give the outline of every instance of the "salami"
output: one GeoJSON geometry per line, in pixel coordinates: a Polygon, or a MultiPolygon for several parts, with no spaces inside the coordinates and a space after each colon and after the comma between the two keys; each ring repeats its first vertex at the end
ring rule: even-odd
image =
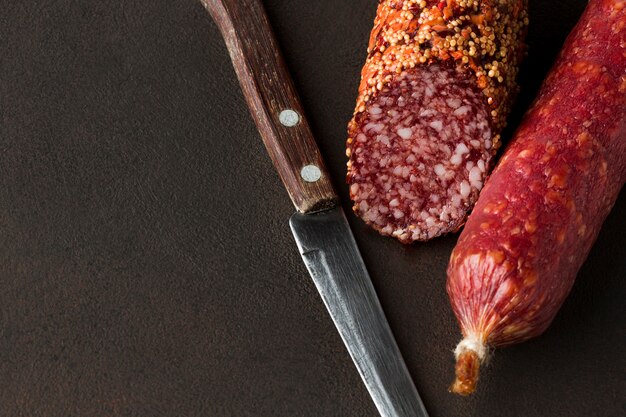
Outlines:
{"type": "Polygon", "coordinates": [[[370,39],[366,64],[363,69],[356,108],[348,127],[347,154],[349,158],[347,180],[356,213],[382,234],[395,237],[405,243],[432,238],[459,229],[476,200],[492,164],[492,158],[500,142],[500,134],[517,88],[515,81],[518,64],[523,53],[522,41],[528,21],[526,0],[437,1],[401,0],[381,0],[370,39]]]}
{"type": "Polygon", "coordinates": [[[569,37],[561,54],[543,86],[536,101],[525,117],[513,140],[486,185],[453,251],[448,269],[447,291],[464,336],[456,351],[456,380],[450,389],[465,396],[474,391],[481,363],[486,359],[489,348],[518,343],[539,335],[548,327],[570,290],[577,274],[626,180],[626,0],[591,0],[579,23],[569,37]]]}

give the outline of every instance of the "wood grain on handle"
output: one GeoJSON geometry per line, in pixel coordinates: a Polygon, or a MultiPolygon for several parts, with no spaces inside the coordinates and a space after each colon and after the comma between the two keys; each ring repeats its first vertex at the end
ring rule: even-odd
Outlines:
{"type": "Polygon", "coordinates": [[[200,0],[209,12],[223,35],[246,100],[270,156],[297,210],[303,213],[321,210],[336,205],[337,197],[305,116],[292,80],[287,70],[260,0],[200,0]],[[281,112],[289,109],[295,111],[299,116],[299,122],[293,127],[285,126],[279,119],[281,112]],[[304,171],[309,182],[303,178],[302,171],[304,167],[309,167],[304,171]]]}

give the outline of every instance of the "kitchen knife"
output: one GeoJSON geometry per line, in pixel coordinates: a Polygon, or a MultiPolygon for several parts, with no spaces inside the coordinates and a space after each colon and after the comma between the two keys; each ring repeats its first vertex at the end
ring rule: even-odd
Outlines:
{"type": "Polygon", "coordinates": [[[224,38],[247,102],[269,154],[297,210],[290,220],[290,225],[303,260],[378,410],[383,417],[426,417],[427,413],[414,385],[385,317],[355,241],[305,117],[293,83],[286,68],[260,0],[201,0],[217,24],[224,38]]]}

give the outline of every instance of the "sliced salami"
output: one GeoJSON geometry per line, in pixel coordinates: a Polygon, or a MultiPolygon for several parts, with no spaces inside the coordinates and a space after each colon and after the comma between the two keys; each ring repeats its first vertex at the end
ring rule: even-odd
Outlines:
{"type": "Polygon", "coordinates": [[[370,41],[369,56],[363,70],[355,114],[349,125],[347,152],[349,158],[347,180],[356,213],[382,234],[395,237],[405,243],[430,239],[444,233],[457,230],[464,222],[468,211],[473,207],[487,175],[516,89],[515,79],[526,25],[526,2],[521,0],[485,1],[444,1],[384,0],[380,3],[370,41]]]}

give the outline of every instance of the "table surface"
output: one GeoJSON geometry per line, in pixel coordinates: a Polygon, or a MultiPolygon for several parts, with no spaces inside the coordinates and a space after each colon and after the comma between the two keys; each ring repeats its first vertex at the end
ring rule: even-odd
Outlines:
{"type": "MultiPolygon", "coordinates": [[[[0,416],[376,416],[375,410],[300,260],[286,221],[294,210],[265,152],[245,104],[220,35],[197,0],[3,1],[0,27],[0,416]]],[[[548,333],[528,343],[498,351],[482,377],[478,394],[461,399],[446,392],[453,375],[452,350],[460,336],[444,290],[446,264],[456,235],[408,247],[370,231],[352,215],[348,216],[395,335],[431,416],[619,416],[626,411],[625,355],[626,195],[623,191],[565,304],[548,333]]],[[[344,143],[376,4],[375,0],[265,0],[266,7],[318,141],[347,210],[344,143]]],[[[585,0],[533,1],[530,10],[529,55],[521,74],[522,93],[510,121],[513,128],[530,103],[565,38],[585,5],[585,0]]]]}

